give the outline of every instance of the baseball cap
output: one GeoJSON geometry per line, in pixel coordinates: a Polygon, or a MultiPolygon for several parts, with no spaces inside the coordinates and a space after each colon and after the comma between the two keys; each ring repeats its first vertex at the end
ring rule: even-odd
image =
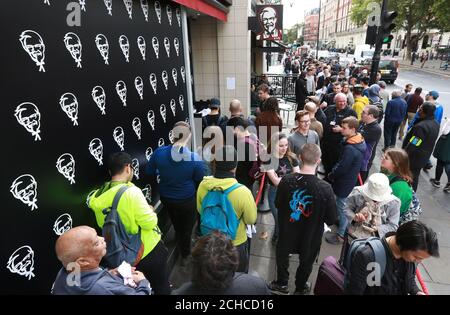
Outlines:
{"type": "Polygon", "coordinates": [[[436,91],[431,91],[427,94],[431,96],[432,96],[435,101],[439,96],[439,93],[436,91]]]}

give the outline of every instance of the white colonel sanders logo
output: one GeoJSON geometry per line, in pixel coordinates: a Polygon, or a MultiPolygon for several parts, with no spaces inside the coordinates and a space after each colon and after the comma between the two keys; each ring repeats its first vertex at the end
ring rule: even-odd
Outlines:
{"type": "Polygon", "coordinates": [[[144,84],[142,78],[139,76],[137,76],[134,81],[135,87],[138,94],[141,100],[143,100],[143,88],[144,84]]]}
{"type": "Polygon", "coordinates": [[[167,71],[164,70],[161,75],[162,77],[163,82],[166,90],[168,90],[168,84],[169,82],[168,75],[167,71]]]}
{"type": "Polygon", "coordinates": [[[100,53],[106,65],[109,65],[108,58],[109,60],[109,46],[107,38],[102,34],[98,34],[95,39],[96,44],[97,48],[100,53]]]}
{"type": "Polygon", "coordinates": [[[21,125],[33,136],[35,141],[41,140],[40,133],[40,121],[41,115],[36,105],[32,103],[28,102],[24,102],[16,107],[14,115],[19,123],[21,125]]]}
{"type": "Polygon", "coordinates": [[[128,13],[130,19],[132,19],[132,12],[133,0],[123,0],[125,6],[128,13]]]}
{"type": "Polygon", "coordinates": [[[144,15],[146,21],[148,22],[149,8],[148,1],[146,0],[140,0],[141,8],[144,15]]]}
{"type": "Polygon", "coordinates": [[[173,130],[170,130],[168,136],[170,143],[173,144],[174,142],[173,130]]]}
{"type": "Polygon", "coordinates": [[[134,171],[135,172],[133,172],[136,179],[139,180],[139,163],[138,159],[134,158],[133,160],[132,158],[132,167],[134,171]]]}
{"type": "Polygon", "coordinates": [[[172,71],[172,76],[175,86],[177,86],[177,76],[178,76],[176,68],[173,68],[172,71]]]}
{"type": "Polygon", "coordinates": [[[36,277],[33,272],[34,270],[34,252],[30,246],[22,246],[15,251],[9,258],[7,263],[7,267],[10,271],[10,272],[18,274],[26,277],[30,281],[32,277],[36,277]]]}
{"type": "Polygon", "coordinates": [[[15,179],[12,184],[10,188],[10,192],[12,193],[15,198],[21,201],[28,206],[30,206],[32,211],[38,208],[36,204],[37,200],[37,183],[33,176],[29,174],[24,174],[15,179]]]}
{"type": "Polygon", "coordinates": [[[180,52],[179,47],[180,49],[179,44],[179,40],[176,36],[176,38],[174,38],[174,46],[176,53],[177,56],[179,56],[179,50],[180,52]]]}
{"type": "Polygon", "coordinates": [[[157,59],[159,59],[159,41],[157,37],[153,37],[152,39],[152,43],[153,49],[157,59]]]}
{"type": "Polygon", "coordinates": [[[179,28],[180,26],[181,28],[181,12],[179,7],[177,7],[176,10],[176,16],[179,28]]]}
{"type": "Polygon", "coordinates": [[[169,38],[165,37],[164,40],[164,45],[166,52],[168,58],[170,58],[170,42],[169,38]]]}
{"type": "Polygon", "coordinates": [[[146,159],[149,161],[150,161],[151,157],[153,154],[153,149],[150,147],[148,147],[145,152],[146,159]]]}
{"type": "Polygon", "coordinates": [[[44,64],[45,56],[45,45],[41,36],[36,32],[32,30],[27,30],[22,32],[19,38],[23,48],[29,55],[39,68],[39,71],[45,72],[44,64]]]}
{"type": "Polygon", "coordinates": [[[77,118],[78,120],[78,103],[77,99],[74,94],[70,93],[66,93],[61,96],[59,103],[61,108],[71,120],[72,121],[74,126],[78,126],[77,118]]]}
{"type": "Polygon", "coordinates": [[[54,223],[53,228],[54,233],[59,236],[70,230],[72,227],[73,222],[72,218],[68,213],[64,213],[58,217],[54,223]]]}
{"type": "Polygon", "coordinates": [[[124,151],[124,131],[122,127],[119,126],[115,128],[113,132],[113,137],[118,146],[120,147],[121,151],[124,151]]]}
{"type": "Polygon", "coordinates": [[[176,116],[176,101],[173,99],[171,99],[170,104],[170,108],[174,117],[176,116]]]}
{"type": "Polygon", "coordinates": [[[184,111],[184,97],[185,96],[181,95],[179,97],[179,103],[182,110],[184,111]]]}
{"type": "Polygon", "coordinates": [[[82,45],[80,39],[76,34],[72,32],[67,32],[64,37],[64,41],[66,48],[69,52],[71,56],[75,61],[77,63],[77,67],[82,68],[81,62],[82,52],[82,45]]]}
{"type": "Polygon", "coordinates": [[[148,121],[153,131],[155,130],[155,115],[153,111],[154,110],[149,110],[147,116],[148,121]]]}
{"type": "Polygon", "coordinates": [[[104,3],[108,11],[108,14],[112,16],[112,0],[104,0],[104,3]]]}
{"type": "Polygon", "coordinates": [[[166,106],[163,104],[161,104],[160,107],[160,113],[162,118],[165,124],[166,122],[166,106]]]}
{"type": "Polygon", "coordinates": [[[86,12],[86,6],[85,8],[86,4],[86,0],[79,0],[79,3],[81,7],[81,10],[86,12]]]}
{"type": "Polygon", "coordinates": [[[161,6],[159,1],[155,1],[154,6],[155,10],[158,20],[159,24],[161,24],[161,6]]]}
{"type": "Polygon", "coordinates": [[[166,7],[166,11],[170,27],[172,24],[172,9],[170,5],[167,5],[166,7]]]}
{"type": "Polygon", "coordinates": [[[185,82],[185,75],[186,75],[184,66],[181,66],[180,71],[183,82],[184,84],[185,82]]]}
{"type": "Polygon", "coordinates": [[[145,60],[146,54],[146,42],[144,37],[140,36],[137,39],[137,44],[140,52],[142,56],[143,60],[145,60]]]}
{"type": "Polygon", "coordinates": [[[148,203],[151,203],[152,199],[151,200],[152,196],[152,189],[150,184],[147,184],[142,190],[143,195],[144,195],[147,200],[148,203]]]}
{"type": "Polygon", "coordinates": [[[165,142],[163,138],[160,138],[158,141],[158,147],[161,147],[165,145],[165,142]]]}
{"type": "Polygon", "coordinates": [[[61,173],[65,178],[69,180],[70,184],[74,184],[75,182],[75,161],[72,155],[68,153],[63,153],[58,159],[56,163],[56,167],[59,173],[61,173]]]}
{"type": "Polygon", "coordinates": [[[127,88],[125,82],[120,80],[116,84],[116,91],[119,97],[123,104],[123,106],[127,106],[126,102],[127,98],[127,88]]]}
{"type": "Polygon", "coordinates": [[[106,111],[106,95],[104,90],[103,87],[99,86],[95,86],[92,91],[92,97],[97,106],[100,110],[102,115],[104,115],[106,114],[105,109],[106,111]]]}
{"type": "Polygon", "coordinates": [[[93,138],[89,144],[89,151],[92,156],[96,159],[100,166],[103,165],[102,158],[103,160],[103,146],[102,141],[98,138],[93,138]]]}
{"type": "Polygon", "coordinates": [[[132,122],[132,127],[137,136],[140,141],[141,138],[141,122],[140,118],[136,117],[135,117],[132,122]]]}
{"type": "Polygon", "coordinates": [[[149,77],[149,80],[152,87],[153,91],[156,96],[157,93],[157,78],[156,74],[152,73],[151,73],[149,77]]]}
{"type": "Polygon", "coordinates": [[[50,4],[49,0],[44,0],[44,4],[50,5],[50,4]]]}
{"type": "Polygon", "coordinates": [[[129,62],[129,41],[127,37],[125,35],[121,35],[119,38],[119,44],[123,54],[126,60],[126,62],[129,62]]]}

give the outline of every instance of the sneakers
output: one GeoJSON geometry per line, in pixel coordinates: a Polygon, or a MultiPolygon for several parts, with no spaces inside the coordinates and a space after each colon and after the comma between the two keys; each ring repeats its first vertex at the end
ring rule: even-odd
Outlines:
{"type": "Polygon", "coordinates": [[[344,240],[344,238],[340,236],[336,233],[328,233],[325,235],[325,239],[327,243],[334,245],[338,245],[343,244],[344,240]]]}
{"type": "Polygon", "coordinates": [[[289,290],[287,285],[282,285],[278,284],[275,280],[271,282],[268,287],[269,287],[273,294],[280,295],[287,295],[289,294],[289,290]]]}
{"type": "Polygon", "coordinates": [[[443,191],[447,193],[450,193],[450,182],[444,187],[443,191]]]}
{"type": "MultiPolygon", "coordinates": [[[[441,186],[440,181],[438,181],[433,178],[431,179],[430,180],[431,184],[435,187],[437,188],[441,188],[441,186]]],[[[445,191],[445,188],[444,189],[445,191]]]]}
{"type": "Polygon", "coordinates": [[[294,295],[308,295],[311,291],[311,283],[307,282],[306,282],[303,288],[303,289],[298,290],[297,288],[293,294],[294,295]]]}

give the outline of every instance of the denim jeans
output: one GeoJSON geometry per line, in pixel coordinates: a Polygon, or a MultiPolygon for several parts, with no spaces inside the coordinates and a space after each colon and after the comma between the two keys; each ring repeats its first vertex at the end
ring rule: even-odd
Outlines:
{"type": "Polygon", "coordinates": [[[346,202],[347,198],[343,198],[336,196],[336,204],[338,212],[339,219],[339,223],[338,232],[339,236],[344,237],[345,233],[348,223],[348,221],[345,215],[344,210],[346,206],[346,202]]]}
{"type": "Polygon", "coordinates": [[[275,200],[277,191],[277,187],[273,185],[269,185],[269,192],[268,196],[269,206],[274,218],[275,224],[273,237],[278,238],[278,234],[279,230],[278,225],[278,210],[275,205],[275,200]]]}

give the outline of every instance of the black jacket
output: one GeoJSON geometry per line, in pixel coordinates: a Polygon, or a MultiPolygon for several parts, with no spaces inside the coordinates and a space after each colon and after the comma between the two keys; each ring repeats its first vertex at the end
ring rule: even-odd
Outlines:
{"type": "Polygon", "coordinates": [[[409,131],[404,140],[402,148],[405,149],[408,154],[410,161],[410,169],[413,170],[421,169],[425,166],[433,151],[434,146],[438,137],[440,126],[432,116],[431,118],[418,121],[409,131]]]}
{"type": "Polygon", "coordinates": [[[278,249],[286,253],[299,253],[303,259],[307,260],[318,253],[321,243],[322,237],[324,230],[324,223],[331,225],[335,223],[337,213],[335,197],[331,185],[313,175],[308,175],[293,173],[284,176],[278,186],[275,204],[278,209],[279,234],[278,245],[278,249]]]}
{"type": "Polygon", "coordinates": [[[363,164],[361,170],[364,171],[369,171],[370,167],[375,156],[377,146],[379,141],[381,137],[382,131],[377,120],[369,124],[361,123],[359,131],[364,138],[366,145],[366,150],[364,156],[363,164]]]}
{"type": "Polygon", "coordinates": [[[298,105],[301,109],[303,109],[305,102],[306,98],[308,95],[307,87],[306,86],[306,82],[303,78],[299,77],[296,81],[295,88],[296,101],[298,105]]]}
{"type": "Polygon", "coordinates": [[[354,110],[347,106],[342,110],[338,112],[336,110],[336,106],[332,105],[327,107],[325,111],[326,121],[323,125],[324,129],[324,136],[322,142],[328,144],[333,145],[340,146],[343,139],[342,135],[339,133],[334,133],[332,130],[332,125],[329,124],[334,121],[336,126],[341,124],[342,120],[347,117],[352,116],[357,118],[357,114],[354,110]]]}
{"type": "Polygon", "coordinates": [[[368,287],[367,280],[369,275],[373,270],[367,271],[368,264],[375,261],[375,256],[371,247],[367,245],[355,252],[351,262],[349,282],[345,290],[345,294],[358,295],[408,295],[406,294],[416,295],[419,290],[415,281],[415,273],[416,267],[414,263],[407,262],[402,259],[395,259],[387,243],[386,238],[396,233],[390,232],[383,237],[382,241],[386,254],[386,268],[381,280],[381,286],[376,286],[368,287]]]}

